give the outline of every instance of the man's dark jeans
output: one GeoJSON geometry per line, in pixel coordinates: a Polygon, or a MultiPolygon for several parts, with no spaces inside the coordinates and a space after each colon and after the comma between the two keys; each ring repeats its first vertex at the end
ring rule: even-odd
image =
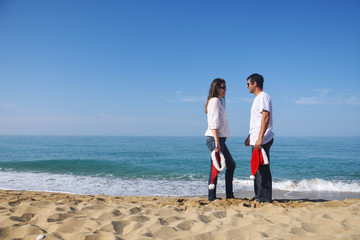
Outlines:
{"type": "MultiPolygon", "coordinates": [[[[269,165],[260,165],[258,170],[255,175],[254,186],[255,196],[254,198],[259,200],[259,202],[272,202],[272,177],[270,169],[270,149],[273,143],[274,139],[272,139],[272,140],[262,146],[266,153],[269,161],[269,165]]],[[[253,154],[254,147],[253,145],[252,148],[252,152],[253,154]]]]}

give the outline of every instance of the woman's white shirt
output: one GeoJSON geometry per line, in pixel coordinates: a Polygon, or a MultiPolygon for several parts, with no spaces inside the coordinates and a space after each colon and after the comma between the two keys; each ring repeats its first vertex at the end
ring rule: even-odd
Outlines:
{"type": "Polygon", "coordinates": [[[226,110],[222,104],[219,98],[215,97],[214,97],[209,100],[207,108],[207,114],[208,128],[206,132],[205,131],[205,136],[213,136],[212,130],[217,129],[219,137],[230,137],[230,132],[227,119],[227,115],[226,110]]]}

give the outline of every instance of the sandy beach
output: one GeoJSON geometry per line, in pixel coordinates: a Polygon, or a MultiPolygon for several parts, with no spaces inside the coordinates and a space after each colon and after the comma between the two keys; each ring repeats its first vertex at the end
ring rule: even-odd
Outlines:
{"type": "Polygon", "coordinates": [[[228,200],[222,199],[215,202],[209,202],[204,198],[152,197],[129,197],[98,195],[81,195],[57,193],[21,191],[0,190],[0,239],[18,239],[34,240],[40,235],[44,235],[46,240],[74,239],[78,240],[147,239],[310,239],[360,239],[360,199],[347,199],[343,201],[301,200],[276,200],[272,203],[261,204],[245,198],[228,200]]]}

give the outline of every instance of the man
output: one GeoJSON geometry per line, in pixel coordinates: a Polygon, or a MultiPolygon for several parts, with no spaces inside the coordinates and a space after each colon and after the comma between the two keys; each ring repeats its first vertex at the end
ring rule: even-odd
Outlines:
{"type": "Polygon", "coordinates": [[[263,84],[264,80],[262,76],[256,73],[251,75],[247,79],[247,87],[250,93],[254,93],[255,97],[251,110],[250,125],[249,135],[245,141],[245,146],[252,146],[252,153],[255,147],[260,150],[263,148],[267,155],[269,162],[267,165],[260,165],[255,175],[254,186],[255,195],[254,199],[258,199],[261,202],[272,202],[272,178],[270,170],[270,158],[269,154],[270,148],[273,143],[274,132],[272,132],[273,124],[272,102],[270,97],[267,93],[263,91],[263,84]]]}

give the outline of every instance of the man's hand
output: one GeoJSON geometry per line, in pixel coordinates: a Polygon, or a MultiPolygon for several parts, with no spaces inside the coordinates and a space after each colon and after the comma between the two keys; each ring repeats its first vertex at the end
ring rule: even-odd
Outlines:
{"type": "Polygon", "coordinates": [[[250,146],[250,134],[245,141],[245,146],[250,146]]]}
{"type": "Polygon", "coordinates": [[[263,139],[262,138],[258,138],[258,140],[256,142],[254,147],[260,150],[261,150],[261,147],[263,139]]]}

